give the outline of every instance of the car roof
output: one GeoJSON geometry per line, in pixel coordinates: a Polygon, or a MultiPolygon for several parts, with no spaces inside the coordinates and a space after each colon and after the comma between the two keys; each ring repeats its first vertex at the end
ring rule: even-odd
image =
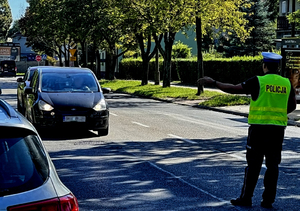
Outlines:
{"type": "Polygon", "coordinates": [[[2,63],[9,63],[7,62],[12,63],[16,63],[15,60],[4,60],[0,61],[2,63]]]}
{"type": "Polygon", "coordinates": [[[27,68],[29,69],[27,70],[31,70],[41,68],[54,67],[52,66],[31,66],[27,68]]]}
{"type": "Polygon", "coordinates": [[[44,73],[50,73],[48,72],[54,73],[52,72],[57,72],[62,73],[60,72],[67,73],[88,73],[93,72],[88,68],[71,67],[44,67],[42,68],[38,68],[38,70],[40,70],[44,73]]]}
{"type": "Polygon", "coordinates": [[[2,99],[0,99],[0,127],[13,127],[27,129],[37,133],[36,129],[21,115],[10,105],[5,101],[2,99]]]}

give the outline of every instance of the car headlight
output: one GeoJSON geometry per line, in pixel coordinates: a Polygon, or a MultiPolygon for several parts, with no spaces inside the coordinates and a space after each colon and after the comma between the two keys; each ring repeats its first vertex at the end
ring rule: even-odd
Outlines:
{"type": "Polygon", "coordinates": [[[93,109],[96,111],[102,111],[107,109],[105,100],[103,99],[101,99],[94,107],[93,109]]]}
{"type": "Polygon", "coordinates": [[[40,100],[38,103],[39,109],[45,111],[50,111],[54,109],[52,106],[44,101],[40,100]]]}

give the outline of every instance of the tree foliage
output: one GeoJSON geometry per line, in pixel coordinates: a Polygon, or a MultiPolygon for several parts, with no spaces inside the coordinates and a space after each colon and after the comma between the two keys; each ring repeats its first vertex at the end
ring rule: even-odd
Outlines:
{"type": "Polygon", "coordinates": [[[15,33],[20,32],[19,21],[20,20],[15,20],[17,21],[14,21],[12,25],[8,31],[7,37],[10,37],[14,35],[15,33]]]}
{"type": "Polygon", "coordinates": [[[269,7],[269,2],[265,1],[257,0],[249,0],[249,3],[251,3],[251,7],[244,7],[240,9],[247,14],[245,17],[248,22],[246,25],[246,29],[252,29],[249,36],[246,40],[242,42],[236,34],[234,33],[230,36],[223,37],[223,43],[227,49],[228,56],[239,55],[250,55],[255,56],[258,52],[271,50],[273,47],[273,40],[275,37],[275,22],[271,21],[268,11],[269,7]]]}
{"type": "MultiPolygon", "coordinates": [[[[117,58],[129,49],[135,49],[138,43],[145,64],[143,65],[144,73],[142,85],[147,83],[147,68],[149,61],[156,52],[157,47],[164,59],[163,82],[163,87],[169,87],[171,78],[170,72],[171,68],[172,48],[175,38],[177,32],[188,28],[196,24],[196,18],[201,18],[203,30],[197,39],[201,40],[203,35],[215,28],[220,30],[218,32],[225,32],[229,33],[233,30],[241,40],[245,40],[249,33],[245,26],[247,22],[244,17],[245,13],[239,10],[240,7],[248,5],[242,0],[166,0],[90,0],[63,0],[59,1],[49,0],[28,0],[29,7],[25,15],[20,21],[21,30],[28,39],[28,44],[35,50],[49,54],[54,51],[57,55],[63,55],[68,59],[68,47],[71,42],[79,43],[86,61],[88,56],[84,53],[89,47],[95,55],[93,57],[97,58],[97,53],[100,48],[107,52],[106,65],[107,69],[106,74],[107,79],[113,79],[116,62],[117,58]],[[155,48],[151,47],[153,41],[155,41],[155,48]],[[122,49],[122,51],[117,51],[117,49],[122,49]]],[[[82,63],[87,66],[87,62],[82,63]]]]}
{"type": "Polygon", "coordinates": [[[114,73],[117,57],[122,54],[117,54],[116,48],[122,46],[122,48],[128,44],[130,39],[123,39],[126,34],[123,30],[123,21],[122,14],[117,6],[118,1],[108,0],[98,1],[100,0],[63,0],[59,1],[49,0],[28,0],[29,7],[24,17],[20,21],[21,29],[24,35],[27,36],[27,45],[32,46],[35,51],[44,52],[51,55],[53,51],[62,58],[63,55],[66,60],[66,65],[68,65],[68,60],[70,55],[68,51],[71,43],[81,44],[83,66],[87,66],[87,61],[88,57],[86,53],[90,48],[92,52],[92,68],[95,58],[98,58],[98,62],[100,63],[99,49],[105,49],[107,54],[107,60],[106,64],[107,70],[107,75],[109,79],[113,78],[112,73],[114,73]]]}
{"type": "MultiPolygon", "coordinates": [[[[296,11],[291,13],[287,16],[290,23],[295,23],[295,27],[298,29],[300,29],[300,10],[296,10],[296,11]]],[[[300,2],[300,0],[296,0],[299,2],[300,2]]]]}
{"type": "Polygon", "coordinates": [[[10,7],[8,3],[8,0],[0,0],[0,40],[4,41],[7,36],[7,33],[11,25],[12,21],[12,16],[10,7]]]}

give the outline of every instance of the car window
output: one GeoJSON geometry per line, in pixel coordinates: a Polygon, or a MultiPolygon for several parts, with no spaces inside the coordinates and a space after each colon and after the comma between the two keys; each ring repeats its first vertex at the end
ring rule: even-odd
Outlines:
{"type": "Polygon", "coordinates": [[[33,93],[35,93],[37,91],[38,87],[38,77],[39,79],[38,75],[39,77],[38,71],[35,71],[33,75],[32,80],[31,79],[30,85],[32,88],[33,93]]]}
{"type": "Polygon", "coordinates": [[[29,70],[28,72],[27,70],[23,78],[24,81],[28,79],[29,74],[29,70]]]}
{"type": "Polygon", "coordinates": [[[42,77],[42,91],[45,92],[98,92],[99,90],[95,77],[90,73],[44,73],[42,77]]]}
{"type": "Polygon", "coordinates": [[[32,78],[35,70],[30,70],[29,76],[28,78],[29,82],[32,78]]]}
{"type": "Polygon", "coordinates": [[[26,191],[36,188],[42,185],[48,177],[49,173],[49,168],[45,151],[43,149],[37,135],[24,129],[9,128],[4,131],[1,135],[0,142],[0,196],[8,195],[26,191]]]}

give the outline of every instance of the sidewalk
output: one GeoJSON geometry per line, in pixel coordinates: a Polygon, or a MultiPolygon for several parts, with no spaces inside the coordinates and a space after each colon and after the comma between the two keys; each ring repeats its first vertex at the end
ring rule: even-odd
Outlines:
{"type": "MultiPolygon", "coordinates": [[[[249,105],[240,105],[236,106],[228,106],[220,107],[206,108],[208,109],[216,111],[228,113],[232,114],[239,115],[247,117],[249,113],[249,105]]],[[[296,110],[289,114],[288,115],[288,123],[289,125],[300,126],[300,104],[297,104],[297,106],[296,110]]],[[[174,101],[174,103],[191,106],[198,107],[198,104],[202,101],[198,100],[187,100],[183,101],[174,101]]],[[[217,91],[222,92],[222,91],[218,89],[208,88],[204,88],[204,90],[217,91]]],[[[192,88],[196,89],[196,87],[190,87],[188,88],[192,88]]]]}

